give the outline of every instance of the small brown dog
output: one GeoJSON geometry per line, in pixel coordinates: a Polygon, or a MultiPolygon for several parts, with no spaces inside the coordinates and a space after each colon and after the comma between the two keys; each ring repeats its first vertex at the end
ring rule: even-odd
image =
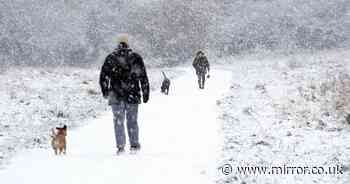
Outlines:
{"type": "Polygon", "coordinates": [[[66,141],[67,131],[67,127],[65,124],[62,128],[56,127],[56,132],[53,128],[51,137],[52,139],[51,143],[52,147],[54,150],[56,155],[59,154],[66,154],[66,141]]]}

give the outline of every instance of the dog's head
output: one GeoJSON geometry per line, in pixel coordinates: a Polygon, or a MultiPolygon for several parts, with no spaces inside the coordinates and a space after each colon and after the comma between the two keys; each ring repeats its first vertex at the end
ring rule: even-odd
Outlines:
{"type": "Polygon", "coordinates": [[[57,131],[56,135],[62,135],[66,136],[67,134],[67,127],[65,124],[62,128],[58,127],[56,127],[56,131],[57,131]]]}

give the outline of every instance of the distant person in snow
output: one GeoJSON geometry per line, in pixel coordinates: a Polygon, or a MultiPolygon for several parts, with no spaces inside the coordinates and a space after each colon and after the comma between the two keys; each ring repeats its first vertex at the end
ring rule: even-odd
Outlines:
{"type": "Polygon", "coordinates": [[[198,84],[200,89],[204,89],[205,81],[205,77],[207,73],[208,73],[207,77],[209,78],[210,77],[209,72],[210,68],[208,60],[203,51],[198,51],[192,65],[195,69],[196,73],[198,77],[198,84]]]}
{"type": "Polygon", "coordinates": [[[102,92],[104,98],[108,99],[109,103],[111,106],[114,117],[113,119],[117,149],[117,155],[123,153],[126,142],[124,123],[125,116],[130,145],[130,151],[135,152],[140,149],[139,136],[139,131],[137,119],[138,119],[138,106],[141,102],[141,95],[144,103],[147,103],[149,96],[149,83],[148,78],[143,60],[141,56],[130,49],[128,43],[128,37],[125,35],[119,38],[119,46],[112,53],[107,56],[101,70],[100,77],[100,84],[102,92]]]}

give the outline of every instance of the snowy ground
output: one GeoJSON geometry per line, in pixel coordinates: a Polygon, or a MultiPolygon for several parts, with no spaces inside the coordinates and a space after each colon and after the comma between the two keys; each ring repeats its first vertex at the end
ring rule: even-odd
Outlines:
{"type": "Polygon", "coordinates": [[[249,61],[234,60],[232,66],[224,68],[234,72],[229,93],[217,103],[223,110],[222,118],[224,134],[224,144],[221,165],[230,164],[233,168],[232,174],[219,176],[218,183],[274,183],[278,184],[285,183],[316,183],[321,184],[338,183],[345,184],[350,182],[350,176],[348,170],[350,163],[350,126],[345,120],[345,115],[350,111],[348,102],[349,98],[349,65],[350,51],[295,56],[290,58],[253,60],[249,61]],[[280,167],[285,165],[293,167],[316,166],[325,168],[338,165],[343,166],[344,174],[329,175],[290,174],[286,175],[240,174],[235,167],[254,166],[280,167]]]}
{"type": "MultiPolygon", "coordinates": [[[[0,167],[6,167],[8,160],[20,150],[27,148],[47,148],[48,144],[49,130],[53,127],[62,124],[67,124],[70,129],[86,125],[88,121],[97,117],[107,109],[105,102],[101,96],[98,83],[99,73],[99,69],[65,68],[32,68],[24,67],[22,68],[12,68],[0,74],[0,142],[0,167]]],[[[171,79],[182,74],[182,68],[150,68],[148,71],[152,90],[159,89],[162,79],[161,70],[164,70],[171,79]]]]}
{"type": "Polygon", "coordinates": [[[87,184],[106,183],[177,183],[214,183],[218,173],[216,161],[220,155],[221,139],[220,122],[218,118],[216,100],[224,96],[220,96],[228,89],[228,85],[231,78],[231,72],[222,70],[214,70],[205,90],[198,90],[196,78],[192,70],[188,70],[186,74],[172,81],[169,97],[156,92],[152,93],[149,103],[140,106],[139,122],[142,151],[136,155],[128,155],[116,156],[111,112],[107,112],[104,116],[93,121],[83,128],[69,132],[68,141],[68,155],[61,157],[54,156],[53,151],[49,149],[35,149],[21,154],[13,159],[12,164],[5,169],[0,171],[1,180],[11,184],[34,183],[60,183],[71,184],[82,183],[87,184]]]}

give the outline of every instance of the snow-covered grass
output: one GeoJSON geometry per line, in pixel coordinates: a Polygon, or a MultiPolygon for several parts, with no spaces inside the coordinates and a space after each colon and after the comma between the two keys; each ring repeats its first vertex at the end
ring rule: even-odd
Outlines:
{"type": "MultiPolygon", "coordinates": [[[[47,147],[49,142],[49,130],[58,125],[67,124],[70,129],[84,125],[91,119],[97,118],[100,114],[108,109],[106,102],[101,96],[98,83],[99,77],[99,69],[92,69],[72,68],[68,67],[62,68],[43,68],[25,67],[23,68],[13,68],[3,72],[0,75],[0,94],[1,98],[0,103],[0,165],[4,164],[12,156],[20,150],[26,148],[47,147]]],[[[164,70],[171,79],[183,73],[181,68],[149,68],[148,73],[152,90],[158,90],[161,83],[162,77],[160,70],[164,70]]]]}
{"type": "Polygon", "coordinates": [[[338,51],[336,52],[327,52],[269,59],[253,60],[233,60],[231,65],[225,68],[232,71],[233,75],[230,90],[226,97],[217,102],[223,111],[221,118],[223,123],[224,143],[222,159],[219,165],[230,163],[233,167],[233,173],[227,176],[223,175],[218,179],[218,183],[325,183],[349,183],[349,174],[348,170],[350,163],[350,126],[345,118],[350,111],[349,105],[350,69],[349,65],[350,51],[338,51]],[[236,167],[252,166],[283,167],[284,165],[292,167],[316,166],[325,168],[338,165],[343,166],[344,175],[333,175],[291,175],[270,175],[238,174],[236,167]]]}

